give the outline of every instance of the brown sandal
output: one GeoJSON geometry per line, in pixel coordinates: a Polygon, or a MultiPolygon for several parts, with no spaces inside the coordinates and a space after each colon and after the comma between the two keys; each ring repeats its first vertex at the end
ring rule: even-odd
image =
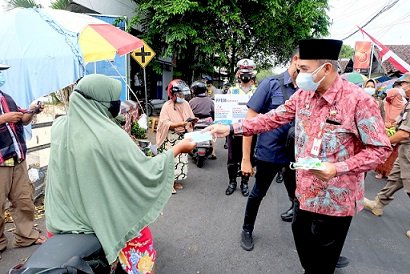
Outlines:
{"type": "Polygon", "coordinates": [[[182,190],[183,189],[183,185],[180,183],[175,182],[174,184],[174,188],[177,190],[182,190]]]}

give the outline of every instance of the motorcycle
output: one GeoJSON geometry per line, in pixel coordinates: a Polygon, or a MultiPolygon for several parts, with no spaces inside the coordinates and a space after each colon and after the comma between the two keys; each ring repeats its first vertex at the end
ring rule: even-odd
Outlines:
{"type": "Polygon", "coordinates": [[[139,100],[139,102],[144,111],[144,112],[148,111],[147,116],[149,117],[153,115],[153,114],[157,114],[157,116],[160,112],[162,107],[166,101],[167,100],[159,99],[149,99],[148,102],[148,110],[146,108],[145,104],[145,100],[139,100]]]}
{"type": "MultiPolygon", "coordinates": [[[[62,273],[85,273],[89,274],[98,273],[102,274],[111,272],[111,267],[108,263],[101,245],[95,234],[57,234],[50,238],[35,250],[25,263],[16,266],[9,270],[8,274],[18,274],[22,273],[26,274],[43,273],[53,274],[62,273]]],[[[118,263],[114,273],[126,273],[118,263]]]]}
{"type": "MultiPolygon", "coordinates": [[[[196,163],[197,167],[202,168],[204,165],[206,159],[212,154],[213,150],[213,145],[212,141],[206,141],[202,142],[199,142],[194,149],[190,154],[192,158],[196,163]]],[[[202,130],[211,124],[212,124],[212,118],[206,118],[202,119],[199,119],[195,125],[194,126],[194,131],[200,131],[202,130]]]]}
{"type": "MultiPolygon", "coordinates": [[[[145,113],[147,111],[146,115],[149,117],[155,114],[159,115],[163,105],[167,102],[167,100],[161,99],[148,99],[148,110],[146,110],[145,101],[146,100],[139,100],[139,103],[144,110],[145,113]]],[[[185,96],[185,100],[189,101],[192,97],[192,95],[188,87],[187,89],[183,91],[183,92],[185,96]]]]}

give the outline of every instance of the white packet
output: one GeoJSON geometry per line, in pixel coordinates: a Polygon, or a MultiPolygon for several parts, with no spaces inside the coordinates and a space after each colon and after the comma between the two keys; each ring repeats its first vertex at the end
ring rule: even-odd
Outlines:
{"type": "Polygon", "coordinates": [[[188,138],[192,139],[193,142],[198,143],[207,141],[211,141],[213,138],[213,136],[208,132],[195,131],[193,132],[185,133],[184,138],[188,138]]]}
{"type": "Polygon", "coordinates": [[[309,169],[314,170],[324,170],[325,168],[321,161],[319,159],[315,158],[299,158],[297,162],[291,162],[290,164],[290,168],[294,170],[294,169],[298,169],[309,170],[309,169]]]}

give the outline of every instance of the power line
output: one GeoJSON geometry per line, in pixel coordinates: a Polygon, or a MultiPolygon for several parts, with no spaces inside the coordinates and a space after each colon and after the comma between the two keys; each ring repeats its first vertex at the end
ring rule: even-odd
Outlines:
{"type": "MultiPolygon", "coordinates": [[[[391,8],[396,4],[400,1],[399,0],[395,0],[394,2],[383,7],[380,11],[364,24],[360,27],[363,28],[366,26],[376,18],[383,13],[391,8]]],[[[352,33],[346,37],[341,40],[345,40],[349,38],[359,31],[359,28],[352,33]]]]}

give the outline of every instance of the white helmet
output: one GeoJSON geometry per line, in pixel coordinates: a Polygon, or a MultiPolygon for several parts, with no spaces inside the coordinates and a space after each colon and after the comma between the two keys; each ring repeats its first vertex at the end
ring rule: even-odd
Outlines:
{"type": "Polygon", "coordinates": [[[244,58],[246,59],[242,59],[237,62],[237,66],[239,70],[239,73],[249,73],[253,75],[256,75],[256,70],[255,72],[256,66],[256,65],[253,60],[244,58]]]}

